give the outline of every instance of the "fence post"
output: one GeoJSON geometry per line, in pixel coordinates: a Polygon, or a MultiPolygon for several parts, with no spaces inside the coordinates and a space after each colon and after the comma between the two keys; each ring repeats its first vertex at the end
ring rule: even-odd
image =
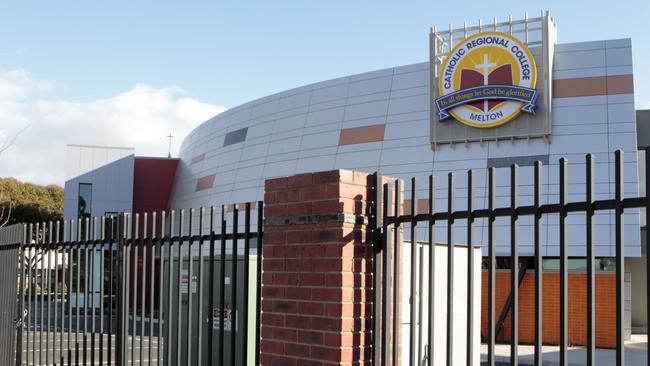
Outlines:
{"type": "Polygon", "coordinates": [[[123,274],[124,268],[124,249],[125,215],[121,213],[118,217],[118,221],[117,256],[118,267],[116,273],[113,274],[118,276],[118,284],[116,291],[117,292],[116,307],[117,312],[116,317],[116,342],[115,340],[116,350],[115,360],[117,366],[121,366],[123,361],[123,343],[124,335],[123,318],[125,315],[123,311],[124,291],[124,278],[123,274]]]}
{"type": "Polygon", "coordinates": [[[265,188],[265,235],[262,266],[261,365],[315,361],[338,364],[352,362],[369,365],[372,357],[372,317],[373,309],[372,276],[374,251],[367,205],[374,200],[374,176],[370,174],[339,170],[266,180],[265,188]]]}

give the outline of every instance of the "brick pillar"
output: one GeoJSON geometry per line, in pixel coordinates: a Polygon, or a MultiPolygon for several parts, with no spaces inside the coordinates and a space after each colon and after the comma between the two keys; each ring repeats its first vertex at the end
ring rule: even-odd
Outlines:
{"type": "Polygon", "coordinates": [[[367,235],[367,221],[366,208],[374,178],[369,174],[342,170],[335,170],[267,180],[265,186],[265,223],[263,259],[261,335],[261,361],[263,366],[288,365],[370,365],[372,313],[372,277],[373,253],[371,235],[367,235]]]}

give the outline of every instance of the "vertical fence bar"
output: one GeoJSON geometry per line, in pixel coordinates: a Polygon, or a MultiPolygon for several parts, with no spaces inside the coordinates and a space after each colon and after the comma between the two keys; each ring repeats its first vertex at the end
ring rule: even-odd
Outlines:
{"type": "MultiPolygon", "coordinates": [[[[44,245],[45,223],[40,226],[37,222],[36,231],[36,239],[37,247],[40,252],[40,260],[35,265],[35,271],[40,274],[38,276],[40,301],[38,301],[38,306],[40,310],[39,315],[38,327],[39,329],[38,356],[39,364],[42,364],[43,346],[43,274],[44,252],[44,245]],[[38,270],[38,266],[40,266],[40,270],[38,270]]],[[[34,356],[34,361],[36,360],[36,356],[34,356]]],[[[35,296],[35,304],[37,299],[35,296]]],[[[33,351],[36,352],[36,347],[33,351]]]]}
{"type": "MultiPolygon", "coordinates": [[[[164,253],[163,253],[165,233],[165,226],[166,212],[161,210],[160,223],[160,228],[157,243],[157,251],[159,255],[158,292],[158,326],[157,345],[158,343],[157,352],[157,365],[159,366],[163,364],[164,355],[161,349],[161,345],[163,342],[163,320],[166,324],[167,319],[163,317],[163,306],[164,308],[163,299],[164,277],[164,253]]],[[[166,342],[163,346],[163,351],[167,349],[166,342]]]]}
{"type": "Polygon", "coordinates": [[[238,221],[239,211],[238,206],[236,203],[233,207],[233,230],[232,248],[231,261],[232,259],[231,268],[231,311],[230,315],[231,317],[231,327],[230,331],[231,335],[231,366],[236,366],[236,342],[237,314],[237,287],[238,277],[237,273],[238,267],[238,241],[237,237],[238,233],[238,221]]]}
{"type": "Polygon", "coordinates": [[[398,219],[401,214],[402,198],[400,188],[399,180],[396,179],[394,185],[395,189],[394,196],[394,212],[395,220],[393,236],[393,242],[395,247],[394,262],[394,283],[393,302],[394,302],[392,319],[393,321],[393,360],[394,365],[398,365],[400,361],[399,356],[399,341],[401,324],[399,324],[399,314],[401,314],[400,297],[401,293],[400,292],[401,254],[401,243],[399,235],[400,231],[400,225],[397,219],[398,219]]]}
{"type": "Polygon", "coordinates": [[[623,236],[624,214],[622,202],[623,198],[624,181],[623,150],[616,150],[615,155],[615,197],[616,203],[615,218],[616,270],[616,332],[617,336],[616,351],[616,362],[617,366],[622,366],[624,363],[624,311],[624,247],[623,236]]]}
{"type": "Polygon", "coordinates": [[[203,236],[204,212],[204,208],[200,206],[199,213],[199,223],[198,227],[199,243],[199,261],[198,290],[198,300],[197,329],[197,342],[198,346],[197,365],[202,365],[202,355],[204,318],[203,309],[203,286],[204,282],[203,275],[204,270],[203,257],[203,247],[204,241],[203,236]]]}
{"type": "Polygon", "coordinates": [[[90,362],[93,366],[95,362],[95,344],[96,322],[95,300],[97,289],[95,284],[96,282],[96,258],[97,250],[96,252],[97,244],[97,217],[93,217],[93,231],[92,254],[91,258],[92,262],[91,268],[91,296],[90,300],[91,322],[91,330],[90,337],[91,335],[90,350],[91,355],[90,362]]]}
{"type": "Polygon", "coordinates": [[[496,218],[494,213],[496,198],[496,176],[494,167],[488,168],[488,208],[490,214],[488,220],[488,245],[489,249],[488,278],[488,310],[487,319],[488,326],[487,349],[487,366],[495,366],[495,309],[496,303],[495,299],[496,285],[495,271],[496,263],[495,242],[496,218]]]}
{"type": "Polygon", "coordinates": [[[455,204],[455,175],[452,173],[448,173],[448,208],[447,239],[448,250],[447,261],[447,314],[446,347],[446,360],[447,366],[453,366],[453,310],[454,304],[453,300],[454,290],[454,242],[454,218],[453,216],[455,204]]]}
{"type": "Polygon", "coordinates": [[[61,281],[62,285],[61,287],[62,291],[61,295],[61,326],[59,332],[59,357],[60,365],[62,366],[64,362],[64,341],[65,319],[65,305],[69,299],[66,299],[64,303],[64,296],[67,297],[67,289],[69,287],[69,283],[66,282],[66,271],[68,263],[68,258],[66,254],[66,246],[67,220],[63,220],[63,225],[61,235],[61,246],[62,264],[61,281]],[[68,284],[64,287],[63,286],[67,283],[68,284]],[[64,288],[66,289],[66,291],[63,291],[64,288]]]}
{"type": "Polygon", "coordinates": [[[139,272],[139,232],[140,216],[138,212],[132,215],[133,220],[133,231],[131,243],[132,246],[133,258],[130,262],[133,267],[133,279],[129,283],[133,295],[132,302],[131,337],[131,360],[132,364],[135,364],[136,357],[137,313],[138,298],[139,272]]]}
{"type": "Polygon", "coordinates": [[[518,366],[518,327],[519,323],[518,318],[518,308],[519,266],[519,262],[517,230],[517,220],[518,216],[516,212],[518,205],[518,166],[514,163],[511,167],[511,184],[510,191],[511,195],[510,200],[512,213],[511,214],[510,230],[511,248],[511,292],[512,296],[511,317],[511,365],[518,366]]]}
{"type": "MultiPolygon", "coordinates": [[[[214,289],[214,284],[215,280],[214,276],[215,244],[215,229],[214,225],[215,221],[215,206],[210,206],[210,239],[209,248],[210,252],[209,257],[209,295],[208,293],[210,304],[210,322],[208,336],[208,364],[213,366],[214,362],[213,342],[214,334],[214,328],[213,324],[214,320],[214,310],[215,306],[214,289]]],[[[255,364],[259,366],[259,363],[255,364]]]]}
{"type": "Polygon", "coordinates": [[[166,357],[166,365],[172,365],[171,341],[172,335],[172,320],[173,284],[173,249],[174,225],[175,211],[171,209],[170,215],[170,219],[168,239],[168,262],[167,305],[167,310],[165,320],[166,336],[164,349],[166,357]]]}
{"type": "Polygon", "coordinates": [[[156,236],[156,220],[157,216],[155,210],[152,213],[151,228],[150,232],[145,229],[145,237],[148,238],[147,243],[149,249],[148,251],[150,267],[149,272],[149,309],[148,346],[148,365],[152,365],[153,359],[153,329],[154,317],[154,293],[155,281],[154,277],[156,265],[154,243],[156,236]]]}
{"type": "Polygon", "coordinates": [[[566,366],[568,362],[567,357],[568,333],[568,291],[567,268],[568,263],[567,254],[566,227],[566,215],[567,217],[566,207],[568,190],[567,181],[567,162],[565,158],[561,158],[559,162],[560,176],[560,200],[559,224],[560,264],[560,366],[566,366]]]}
{"type": "MultiPolygon", "coordinates": [[[[34,349],[33,340],[34,340],[33,336],[34,332],[31,328],[32,323],[31,319],[35,312],[32,309],[32,291],[34,279],[32,260],[33,256],[32,257],[33,248],[32,244],[33,232],[33,224],[29,223],[28,235],[25,241],[28,249],[27,256],[22,260],[25,264],[27,273],[27,318],[26,320],[27,324],[26,328],[27,332],[25,352],[26,353],[25,358],[28,365],[30,364],[30,339],[32,340],[31,344],[34,349]]],[[[31,361],[35,361],[34,356],[31,361]]]]}
{"type": "Polygon", "coordinates": [[[542,192],[542,165],[541,161],[536,161],[534,167],[534,231],[535,279],[535,347],[534,360],[535,366],[542,366],[542,343],[543,339],[542,326],[542,285],[543,271],[542,264],[541,231],[540,225],[542,216],[540,208],[542,192]]]}
{"type": "Polygon", "coordinates": [[[17,329],[17,338],[16,343],[17,347],[16,352],[16,360],[15,365],[18,366],[22,364],[23,354],[23,336],[26,319],[25,312],[25,305],[26,277],[25,250],[27,247],[27,228],[26,224],[22,224],[22,240],[19,247],[20,273],[19,305],[20,310],[19,317],[19,325],[17,329]]]}
{"type": "Polygon", "coordinates": [[[372,216],[374,248],[373,273],[373,337],[372,341],[373,355],[373,361],[375,365],[379,364],[381,357],[380,348],[381,322],[382,318],[381,309],[381,299],[382,293],[381,289],[382,283],[381,268],[382,252],[381,237],[382,233],[381,229],[383,217],[380,212],[382,205],[382,192],[381,177],[376,171],[373,176],[374,182],[374,202],[372,216]]]}
{"type": "Polygon", "coordinates": [[[83,271],[84,275],[83,288],[83,318],[84,324],[82,340],[83,348],[82,356],[84,357],[82,362],[84,366],[87,364],[87,358],[88,346],[87,342],[88,326],[88,300],[89,296],[88,275],[88,263],[89,265],[88,256],[89,252],[88,252],[90,237],[90,220],[86,216],[84,225],[85,228],[83,256],[84,258],[84,267],[83,271]]]}
{"type": "Polygon", "coordinates": [[[466,341],[467,365],[472,366],[474,357],[473,350],[473,325],[474,319],[473,315],[474,299],[474,284],[473,280],[474,276],[474,263],[472,232],[472,226],[474,221],[473,212],[474,202],[473,193],[473,170],[469,170],[467,173],[467,210],[468,214],[467,225],[467,277],[467,325],[466,330],[467,336],[466,341]]]}
{"type": "Polygon", "coordinates": [[[71,363],[72,357],[72,352],[71,354],[72,346],[72,310],[73,266],[73,262],[74,240],[73,241],[74,224],[76,221],[71,219],[69,222],[69,239],[68,262],[69,269],[68,272],[68,282],[67,305],[68,314],[67,341],[67,354],[68,362],[71,363]]]}
{"type": "Polygon", "coordinates": [[[257,207],[257,278],[256,301],[256,326],[255,349],[255,360],[254,365],[260,365],[259,359],[260,343],[260,333],[261,327],[260,323],[261,303],[261,294],[262,272],[262,261],[263,255],[262,251],[263,247],[263,202],[258,200],[257,207]]]}
{"type": "Polygon", "coordinates": [[[80,275],[82,236],[82,227],[84,227],[83,221],[80,217],[77,221],[77,234],[76,269],[75,303],[75,363],[78,364],[79,362],[79,343],[80,321],[81,317],[80,310],[80,290],[81,284],[80,279],[80,275]]]}
{"type": "Polygon", "coordinates": [[[100,364],[103,364],[104,360],[104,319],[104,296],[105,288],[104,284],[105,268],[104,259],[106,240],[106,217],[102,216],[100,220],[100,232],[99,236],[100,240],[99,265],[99,337],[98,359],[100,364]]]}
{"type": "Polygon", "coordinates": [[[244,230],[244,259],[243,266],[244,266],[243,273],[243,306],[242,319],[243,325],[242,330],[243,358],[241,364],[243,365],[247,365],[248,359],[247,345],[248,333],[248,318],[249,308],[248,304],[249,300],[249,262],[250,240],[250,214],[251,206],[250,202],[246,202],[245,205],[244,230]]]}
{"type": "Polygon", "coordinates": [[[416,296],[417,287],[416,274],[417,269],[416,260],[417,262],[416,253],[417,248],[416,231],[417,219],[416,221],[417,207],[416,182],[414,176],[411,180],[411,208],[410,212],[411,216],[410,228],[411,240],[411,253],[410,293],[410,328],[409,359],[411,365],[417,365],[416,342],[415,343],[416,333],[415,327],[417,319],[416,296]]]}
{"type": "MultiPolygon", "coordinates": [[[[650,227],[648,227],[648,222],[650,222],[648,215],[650,215],[650,174],[647,173],[650,172],[650,147],[646,147],[644,151],[645,170],[645,217],[646,221],[645,223],[646,229],[645,233],[646,239],[646,243],[650,243],[650,227]]],[[[646,284],[650,284],[650,260],[648,260],[647,255],[648,251],[646,246],[646,284]]],[[[650,291],[646,290],[646,319],[650,319],[650,291]]],[[[650,366],[650,357],[647,357],[647,362],[648,366],[650,366]]]]}
{"type": "Polygon", "coordinates": [[[383,223],[382,232],[385,234],[382,236],[384,252],[382,269],[384,281],[383,282],[382,323],[382,338],[381,346],[382,350],[381,365],[385,366],[389,365],[391,350],[390,346],[391,332],[390,314],[391,306],[392,258],[393,254],[392,250],[392,236],[387,232],[388,226],[385,220],[389,212],[389,208],[392,204],[392,188],[387,184],[383,184],[383,195],[383,223]]]}
{"type": "Polygon", "coordinates": [[[428,322],[428,351],[427,356],[428,362],[428,366],[433,366],[434,347],[435,333],[434,329],[435,299],[435,230],[434,226],[435,224],[434,216],[435,210],[435,179],[433,175],[429,175],[429,179],[428,194],[429,198],[428,211],[429,220],[428,221],[429,269],[429,277],[428,322]]]}
{"type": "Polygon", "coordinates": [[[43,365],[43,353],[47,358],[47,349],[43,347],[43,335],[45,319],[45,314],[46,316],[44,305],[45,301],[44,288],[47,284],[47,279],[45,262],[46,260],[48,243],[46,241],[46,224],[44,221],[41,226],[40,239],[41,256],[40,261],[40,274],[39,278],[40,298],[39,304],[40,308],[39,327],[39,363],[43,365]],[[44,285],[44,279],[45,281],[45,286],[44,285]]]}
{"type": "MultiPolygon", "coordinates": [[[[185,212],[182,208],[179,212],[178,239],[179,237],[178,254],[178,274],[176,308],[179,314],[176,318],[176,365],[180,365],[181,363],[182,344],[181,333],[181,316],[182,292],[181,288],[183,268],[183,255],[182,250],[183,238],[184,214],[185,212]]],[[[189,289],[189,281],[188,283],[188,291],[189,289]]]]}
{"type": "MultiPolygon", "coordinates": [[[[141,251],[142,265],[140,284],[140,333],[139,345],[140,349],[139,356],[140,365],[143,365],[144,353],[144,340],[145,334],[144,330],[145,316],[145,303],[146,305],[145,297],[146,283],[145,278],[147,271],[147,254],[145,241],[148,236],[148,213],[144,211],[143,216],[142,232],[140,232],[139,241],[141,251]]],[[[136,257],[136,266],[139,261],[136,257]]]]}
{"type": "Polygon", "coordinates": [[[192,251],[193,241],[192,237],[193,227],[193,222],[194,210],[192,207],[189,212],[188,225],[188,234],[189,238],[188,243],[188,275],[187,294],[188,298],[187,325],[187,338],[187,354],[186,361],[188,366],[191,366],[192,333],[191,329],[192,327],[192,302],[193,268],[193,255],[192,251]]]}
{"type": "Polygon", "coordinates": [[[42,291],[47,291],[47,296],[46,307],[47,305],[46,314],[47,319],[46,322],[46,346],[45,353],[46,355],[45,360],[48,365],[50,361],[50,344],[51,322],[51,278],[52,274],[51,267],[52,266],[51,259],[51,254],[50,250],[54,248],[53,241],[53,222],[49,220],[47,228],[47,245],[46,243],[47,252],[45,266],[45,279],[46,281],[45,288],[42,288],[42,291]]]}
{"type": "Polygon", "coordinates": [[[110,365],[113,357],[112,345],[113,329],[113,312],[114,296],[113,294],[114,290],[113,286],[115,273],[114,272],[114,243],[116,240],[116,231],[117,225],[116,218],[112,216],[110,219],[111,224],[108,236],[109,237],[108,254],[108,289],[107,296],[108,294],[107,303],[108,308],[107,327],[108,333],[106,357],[108,366],[110,365]]]}
{"type": "Polygon", "coordinates": [[[117,327],[116,350],[115,360],[118,365],[122,366],[126,366],[126,341],[128,337],[128,329],[126,320],[128,316],[127,312],[128,292],[128,287],[126,284],[128,281],[128,250],[126,233],[128,228],[127,215],[123,213],[119,215],[118,224],[118,256],[117,260],[118,264],[118,280],[116,305],[117,313],[116,321],[117,327]]]}
{"type": "Polygon", "coordinates": [[[126,359],[129,352],[129,334],[132,342],[135,334],[134,328],[129,329],[129,321],[131,301],[131,281],[132,261],[131,257],[135,246],[134,244],[132,232],[132,216],[127,214],[125,217],[125,230],[126,238],[124,242],[125,248],[124,252],[125,256],[123,269],[125,274],[124,277],[125,278],[124,282],[125,292],[123,305],[124,309],[122,315],[124,324],[123,351],[123,364],[126,366],[129,361],[133,362],[133,356],[131,352],[131,360],[126,359]]]}
{"type": "Polygon", "coordinates": [[[224,347],[225,343],[224,338],[224,319],[225,297],[225,275],[226,253],[226,210],[224,204],[221,207],[221,225],[220,262],[219,289],[220,293],[219,300],[220,301],[219,308],[219,343],[218,347],[219,351],[219,365],[224,365],[225,356],[224,355],[224,347]]]}
{"type": "Polygon", "coordinates": [[[424,300],[422,295],[424,292],[424,247],[419,245],[418,248],[418,262],[420,270],[418,272],[418,312],[419,316],[417,324],[418,324],[418,332],[417,355],[417,364],[420,365],[423,361],[422,353],[423,333],[423,324],[422,315],[424,310],[423,305],[424,300]]]}
{"type": "Polygon", "coordinates": [[[594,267],[595,263],[594,246],[593,240],[594,226],[593,220],[594,212],[593,206],[594,196],[594,181],[593,177],[594,169],[594,162],[592,154],[586,155],[586,205],[585,209],[586,231],[587,276],[587,365],[593,365],[595,361],[595,272],[594,267]]]}

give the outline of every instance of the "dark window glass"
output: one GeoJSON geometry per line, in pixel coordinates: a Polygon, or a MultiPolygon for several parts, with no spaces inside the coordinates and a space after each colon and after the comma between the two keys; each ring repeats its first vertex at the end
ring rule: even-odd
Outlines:
{"type": "Polygon", "coordinates": [[[243,141],[246,139],[247,131],[248,127],[233,131],[232,131],[226,134],[223,145],[224,147],[230,145],[238,143],[243,141]]]}
{"type": "Polygon", "coordinates": [[[92,184],[88,183],[79,183],[78,209],[78,217],[81,221],[80,229],[81,235],[80,239],[85,239],[86,233],[86,219],[90,220],[91,216],[92,200],[92,184]]]}

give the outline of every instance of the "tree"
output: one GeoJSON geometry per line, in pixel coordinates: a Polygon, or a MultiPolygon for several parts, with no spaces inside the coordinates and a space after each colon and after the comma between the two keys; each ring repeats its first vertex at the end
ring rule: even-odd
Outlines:
{"type": "MultiPolygon", "coordinates": [[[[12,204],[11,197],[5,197],[4,189],[0,187],[0,228],[11,222],[10,221],[12,209],[12,204]]],[[[18,136],[26,129],[30,126],[27,125],[17,133],[11,137],[5,137],[0,144],[0,156],[5,151],[12,145],[13,145],[18,136]]]]}
{"type": "Polygon", "coordinates": [[[0,178],[0,192],[2,192],[4,197],[0,199],[0,212],[11,212],[10,216],[3,220],[8,224],[19,223],[23,222],[28,223],[43,222],[59,220],[63,219],[64,191],[62,187],[55,185],[50,185],[44,186],[31,183],[27,183],[21,182],[14,178],[0,178]]]}

